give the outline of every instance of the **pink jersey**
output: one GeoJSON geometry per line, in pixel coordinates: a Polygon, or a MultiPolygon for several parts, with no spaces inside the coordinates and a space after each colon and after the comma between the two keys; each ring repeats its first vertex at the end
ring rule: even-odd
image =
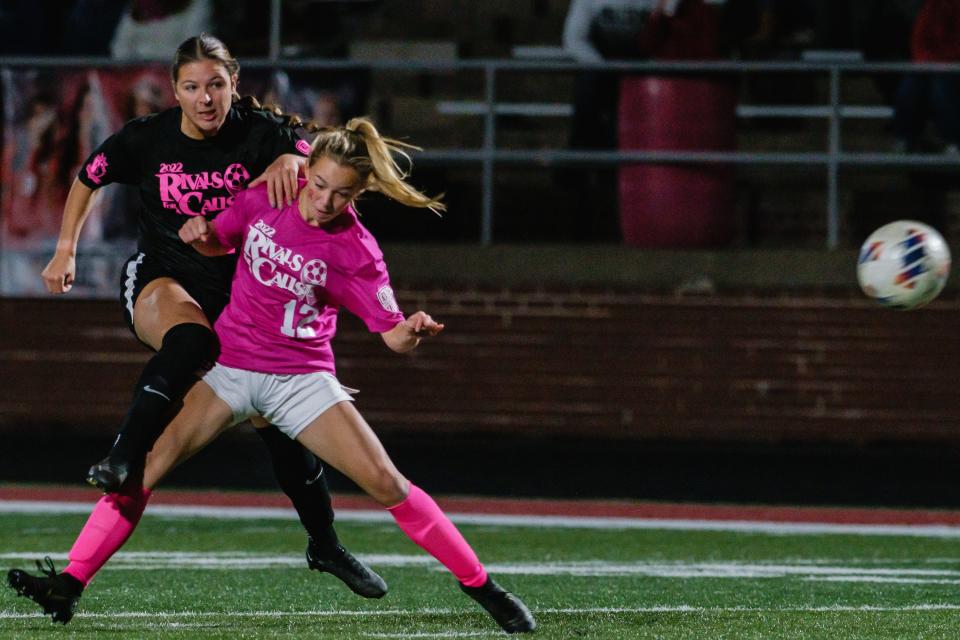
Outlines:
{"type": "Polygon", "coordinates": [[[301,217],[296,203],[278,210],[269,206],[266,185],[238,193],[232,206],[220,214],[214,222],[216,236],[223,245],[237,248],[240,256],[232,283],[230,302],[217,320],[215,328],[221,343],[219,362],[227,366],[265,373],[306,373],[320,371],[335,373],[334,358],[330,342],[335,333],[338,309],[343,306],[362,319],[371,332],[386,332],[405,318],[397,307],[382,254],[376,241],[350,208],[339,217],[336,229],[328,230],[311,226],[301,217]]]}

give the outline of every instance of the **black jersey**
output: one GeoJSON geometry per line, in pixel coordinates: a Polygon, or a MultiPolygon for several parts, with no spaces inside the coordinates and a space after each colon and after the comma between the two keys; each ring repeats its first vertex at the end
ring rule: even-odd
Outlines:
{"type": "Polygon", "coordinates": [[[155,259],[180,279],[187,279],[201,286],[228,289],[236,260],[236,256],[205,257],[179,239],[178,230],[189,217],[199,215],[212,219],[231,204],[235,195],[254,177],[258,176],[280,155],[287,153],[306,155],[310,148],[281,119],[267,112],[234,105],[218,135],[200,140],[189,138],[180,129],[182,110],[178,107],[131,121],[101,144],[81,167],[78,179],[92,190],[113,182],[134,185],[139,189],[142,205],[139,217],[139,250],[155,259]]]}

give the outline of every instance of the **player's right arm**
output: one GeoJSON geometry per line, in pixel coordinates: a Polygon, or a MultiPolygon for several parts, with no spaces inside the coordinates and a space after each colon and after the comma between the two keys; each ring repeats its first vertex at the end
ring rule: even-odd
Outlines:
{"type": "Polygon", "coordinates": [[[185,243],[189,244],[198,252],[206,256],[217,256],[224,255],[230,252],[231,248],[223,245],[215,232],[215,222],[207,219],[202,216],[197,216],[190,219],[179,228],[179,237],[185,243]]]}
{"type": "MultiPolygon", "coordinates": [[[[218,256],[227,254],[240,246],[247,228],[248,199],[251,193],[261,194],[265,187],[261,187],[251,190],[245,190],[237,194],[232,204],[212,221],[201,215],[189,219],[179,229],[179,237],[185,243],[189,244],[198,252],[206,256],[218,256]]],[[[261,205],[265,204],[266,199],[261,196],[261,205]]]]}
{"type": "Polygon", "coordinates": [[[67,196],[59,235],[54,255],[40,274],[49,293],[59,294],[68,292],[72,287],[76,272],[76,254],[81,230],[85,221],[89,215],[95,198],[95,192],[79,180],[75,179],[67,196]]]}
{"type": "Polygon", "coordinates": [[[142,143],[142,132],[148,125],[150,118],[142,118],[128,123],[118,132],[110,136],[93,151],[82,166],[72,184],[66,200],[55,254],[41,273],[46,289],[52,293],[64,293],[70,290],[76,274],[76,253],[82,227],[91,212],[99,188],[111,183],[136,184],[140,173],[139,155],[133,151],[142,143]]]}

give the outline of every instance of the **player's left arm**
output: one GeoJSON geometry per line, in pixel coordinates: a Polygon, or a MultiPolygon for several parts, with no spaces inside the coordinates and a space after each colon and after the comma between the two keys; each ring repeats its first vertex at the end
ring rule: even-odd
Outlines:
{"type": "Polygon", "coordinates": [[[444,328],[444,324],[436,322],[430,315],[421,310],[416,312],[397,324],[394,328],[381,334],[386,345],[392,350],[398,353],[406,353],[417,347],[423,337],[438,335],[444,328]]]}
{"type": "Polygon", "coordinates": [[[379,333],[387,347],[398,353],[406,353],[417,347],[423,337],[438,335],[444,328],[443,324],[437,322],[426,312],[420,310],[405,318],[396,301],[382,253],[371,238],[365,248],[366,260],[357,256],[353,261],[352,268],[342,280],[342,288],[337,295],[340,303],[364,321],[370,331],[379,333]]]}

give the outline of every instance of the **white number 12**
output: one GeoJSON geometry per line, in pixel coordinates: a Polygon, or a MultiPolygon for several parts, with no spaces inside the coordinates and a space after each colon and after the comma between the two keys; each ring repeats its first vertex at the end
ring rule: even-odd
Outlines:
{"type": "Polygon", "coordinates": [[[294,328],[294,323],[298,310],[297,311],[298,300],[293,299],[284,305],[285,313],[281,331],[285,336],[300,338],[310,338],[315,337],[315,330],[311,327],[307,326],[315,320],[319,314],[319,310],[307,304],[302,304],[299,309],[299,313],[301,317],[294,328]]]}

